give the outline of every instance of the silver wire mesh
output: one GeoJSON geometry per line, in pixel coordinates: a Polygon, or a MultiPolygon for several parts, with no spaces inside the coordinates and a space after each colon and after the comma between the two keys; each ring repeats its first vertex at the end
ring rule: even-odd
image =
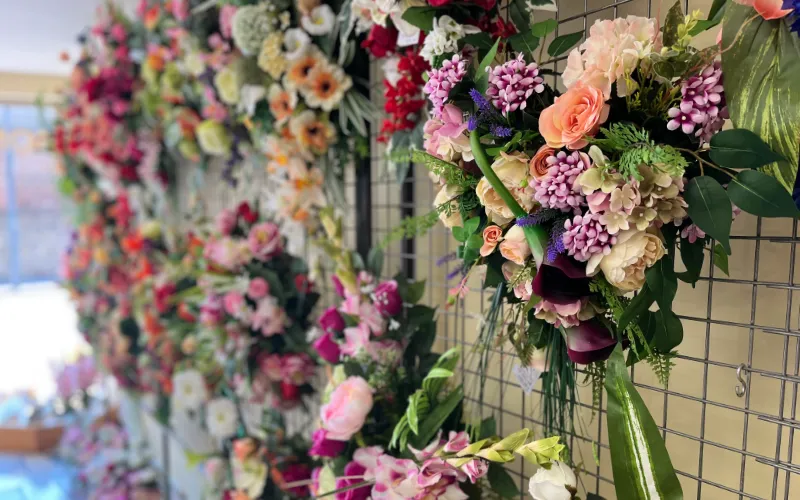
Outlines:
{"type": "MultiPolygon", "coordinates": [[[[701,279],[694,288],[681,283],[674,307],[683,321],[685,334],[668,389],[661,386],[645,364],[631,368],[632,378],[661,430],[687,499],[800,499],[800,486],[793,476],[800,473],[795,430],[800,428],[797,412],[800,377],[800,328],[795,300],[797,223],[789,220],[762,220],[743,214],[734,222],[729,277],[706,264],[701,279]]],[[[500,345],[494,350],[482,405],[477,396],[477,357],[473,349],[481,319],[491,294],[480,290],[479,275],[469,279],[466,299],[447,310],[445,306],[448,292],[460,278],[447,279],[448,267],[436,265],[438,259],[456,250],[448,230],[439,225],[413,242],[413,251],[400,241],[387,246],[384,275],[395,274],[408,260],[414,261],[415,278],[428,281],[424,303],[439,307],[437,351],[461,346],[460,376],[467,388],[468,413],[474,417],[495,416],[500,435],[530,426],[541,437],[541,392],[523,393],[511,372],[517,357],[500,345]]],[[[376,244],[401,220],[401,212],[427,213],[436,193],[424,167],[414,166],[407,182],[414,198],[403,198],[376,137],[379,124],[373,124],[371,159],[372,227],[360,227],[354,206],[357,171],[347,170],[344,215],[345,240],[355,249],[356,232],[371,230],[376,244]]],[[[563,433],[575,463],[583,468],[579,478],[580,496],[593,492],[609,499],[615,498],[605,417],[605,394],[597,407],[593,406],[590,387],[578,388],[575,429],[563,433]]],[[[597,20],[632,15],[646,15],[662,19],[672,2],[653,0],[559,0],[557,13],[537,12],[536,22],[551,16],[560,22],[556,35],[588,29],[597,20]]],[[[239,200],[244,194],[223,184],[213,170],[199,197],[208,215],[239,200]]],[[[525,499],[532,467],[521,462],[509,467],[525,499]]],[[[372,101],[381,106],[382,86],[378,64],[373,64],[372,101]]],[[[707,13],[711,0],[684,0],[684,10],[699,9],[707,13]]],[[[327,283],[320,283],[323,308],[335,300],[327,283]]],[[[295,251],[309,259],[314,252],[301,237],[295,251]]],[[[713,44],[714,32],[698,39],[698,47],[713,44]]],[[[264,195],[264,179],[256,179],[250,189],[264,195]]],[[[563,69],[564,57],[546,63],[556,71],[563,69]]],[[[187,211],[189,198],[183,194],[180,205],[187,211]]],[[[181,191],[186,191],[191,180],[183,178],[181,191]]],[[[299,236],[296,228],[291,230],[290,239],[299,236]]]]}

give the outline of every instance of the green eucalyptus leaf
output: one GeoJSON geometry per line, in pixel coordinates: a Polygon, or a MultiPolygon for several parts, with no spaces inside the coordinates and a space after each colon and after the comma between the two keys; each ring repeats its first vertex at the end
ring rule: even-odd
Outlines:
{"type": "Polygon", "coordinates": [[[725,275],[729,276],[728,255],[723,248],[718,242],[714,248],[712,259],[714,266],[721,270],[725,275]]]}
{"type": "Polygon", "coordinates": [[[530,26],[530,33],[537,37],[542,38],[555,31],[558,26],[558,22],[554,19],[548,19],[543,21],[535,23],[530,26]]]}
{"type": "Polygon", "coordinates": [[[547,50],[549,55],[552,57],[557,57],[565,53],[574,47],[583,37],[584,33],[582,30],[577,32],[558,36],[550,43],[547,50]]]}
{"type": "Polygon", "coordinates": [[[674,270],[674,264],[673,259],[668,255],[666,255],[658,260],[653,266],[646,270],[645,275],[647,285],[660,309],[668,311],[672,311],[672,305],[677,289],[677,277],[674,270]]]}
{"type": "Polygon", "coordinates": [[[758,216],[769,217],[799,217],[800,213],[794,203],[791,196],[775,178],[761,172],[752,170],[746,170],[739,173],[728,185],[728,195],[733,203],[744,211],[758,216]]]}
{"type": "Polygon", "coordinates": [[[539,45],[541,39],[529,31],[526,31],[515,34],[508,38],[508,41],[514,51],[525,54],[532,54],[539,45]]]}
{"type": "Polygon", "coordinates": [[[688,204],[687,211],[692,220],[699,228],[722,244],[726,251],[730,254],[730,234],[732,218],[732,209],[728,195],[723,187],[713,178],[706,176],[700,176],[692,179],[688,184],[684,197],[688,204]]]}
{"type": "Polygon", "coordinates": [[[683,496],[681,487],[660,432],[642,399],[631,382],[624,359],[621,346],[617,346],[608,361],[605,385],[607,392],[608,405],[607,410],[609,441],[613,476],[617,497],[627,499],[647,499],[682,500],[683,496]]]}
{"type": "Polygon", "coordinates": [[[774,152],[758,135],[746,129],[733,129],[722,131],[713,136],[710,141],[710,159],[721,166],[729,168],[744,168],[755,169],[774,162],[784,160],[783,156],[774,152]]]}
{"type": "Polygon", "coordinates": [[[656,321],[654,335],[652,342],[659,352],[669,352],[680,344],[683,338],[683,329],[681,320],[675,313],[670,310],[660,309],[654,313],[656,321]]]}
{"type": "Polygon", "coordinates": [[[454,239],[455,239],[460,242],[465,242],[470,233],[467,233],[463,227],[462,227],[457,226],[452,228],[452,232],[454,239]]]}
{"type": "Polygon", "coordinates": [[[520,494],[515,482],[503,465],[498,463],[490,463],[487,476],[492,492],[503,498],[518,498],[520,494]]]}
{"type": "Polygon", "coordinates": [[[384,260],[384,254],[382,250],[377,247],[373,247],[369,252],[367,258],[367,267],[370,272],[375,276],[380,276],[382,273],[383,264],[384,260]]]}
{"type": "Polygon", "coordinates": [[[654,296],[650,291],[647,283],[631,301],[623,312],[618,321],[618,328],[621,332],[628,325],[648,309],[656,301],[654,296]]]}
{"type": "Polygon", "coordinates": [[[480,249],[483,244],[483,238],[481,234],[473,234],[467,239],[466,244],[468,248],[473,249],[480,249]]]}
{"type": "Polygon", "coordinates": [[[681,259],[687,270],[677,275],[682,281],[693,284],[698,281],[703,266],[705,253],[704,251],[705,243],[703,238],[698,238],[693,244],[684,238],[680,242],[680,247],[681,259]]]}
{"type": "Polygon", "coordinates": [[[480,217],[473,217],[466,220],[463,227],[466,233],[471,235],[477,230],[480,225],[480,217]]]}
{"type": "Polygon", "coordinates": [[[789,24],[785,19],[765,20],[750,7],[729,2],[725,8],[722,33],[722,68],[725,75],[725,96],[731,119],[736,128],[748,129],[759,135],[772,149],[787,159],[770,165],[770,171],[788,191],[792,190],[797,171],[800,130],[800,88],[797,84],[800,79],[800,38],[790,31],[789,24]]]}

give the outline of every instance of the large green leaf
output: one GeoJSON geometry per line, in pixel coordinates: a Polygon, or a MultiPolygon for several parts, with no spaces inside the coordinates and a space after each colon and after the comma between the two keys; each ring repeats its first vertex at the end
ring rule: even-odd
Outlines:
{"type": "Polygon", "coordinates": [[[426,33],[432,30],[433,24],[433,20],[436,15],[437,8],[425,6],[416,6],[406,9],[402,16],[404,20],[426,32],[426,33]]]}
{"type": "Polygon", "coordinates": [[[669,255],[665,255],[645,272],[646,282],[661,310],[671,311],[674,298],[677,291],[677,277],[675,273],[673,260],[669,255]]]}
{"type": "Polygon", "coordinates": [[[548,47],[548,54],[552,57],[557,57],[565,53],[578,43],[583,38],[584,32],[582,31],[572,33],[558,36],[552,41],[548,47]]]}
{"type": "Polygon", "coordinates": [[[750,7],[746,7],[733,2],[728,2],[723,22],[722,55],[725,94],[731,118],[736,128],[746,128],[758,134],[775,151],[783,155],[789,161],[781,161],[768,166],[772,174],[791,192],[797,171],[800,131],[800,38],[791,32],[785,20],[765,20],[750,7]]]}
{"type": "Polygon", "coordinates": [[[739,173],[728,185],[728,194],[732,202],[745,211],[752,214],[765,217],[796,217],[800,215],[789,193],[785,191],[776,179],[761,172],[750,170],[746,170],[739,173]]]}
{"type": "Polygon", "coordinates": [[[479,92],[484,93],[488,87],[488,75],[486,72],[487,68],[491,65],[495,58],[497,53],[500,41],[499,37],[490,50],[489,50],[481,61],[475,73],[475,87],[479,92]]]}
{"type": "Polygon", "coordinates": [[[694,285],[699,279],[704,261],[704,255],[705,240],[699,237],[694,243],[690,243],[689,240],[681,239],[680,244],[681,259],[687,270],[676,275],[683,281],[694,285]]]}
{"type": "Polygon", "coordinates": [[[684,197],[688,204],[687,211],[693,222],[706,233],[721,243],[727,252],[730,253],[730,234],[732,218],[732,208],[726,191],[716,180],[708,176],[700,176],[692,179],[688,184],[684,197]]]}
{"type": "Polygon", "coordinates": [[[494,463],[490,463],[487,476],[490,485],[493,492],[503,498],[518,498],[520,493],[513,479],[502,464],[494,463]]]}
{"type": "Polygon", "coordinates": [[[754,169],[784,159],[781,155],[776,153],[756,134],[746,129],[733,129],[719,132],[711,138],[709,154],[712,160],[721,166],[734,169],[743,168],[749,168],[754,169]]]}
{"type": "Polygon", "coordinates": [[[605,385],[608,393],[608,421],[609,441],[614,481],[617,497],[627,499],[653,499],[678,500],[683,498],[682,490],[659,430],[642,399],[635,389],[628,374],[621,348],[618,346],[608,360],[605,385]]]}

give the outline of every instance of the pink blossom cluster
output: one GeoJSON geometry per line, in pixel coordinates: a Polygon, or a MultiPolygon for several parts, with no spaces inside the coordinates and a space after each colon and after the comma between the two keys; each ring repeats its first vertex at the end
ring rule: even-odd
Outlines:
{"type": "MultiPolygon", "coordinates": [[[[437,438],[428,446],[422,450],[410,449],[417,460],[399,459],[385,453],[382,448],[376,446],[358,449],[353,456],[353,460],[344,468],[344,477],[337,479],[336,488],[340,489],[365,481],[374,481],[373,485],[350,490],[335,495],[338,500],[365,500],[369,498],[376,500],[402,498],[407,499],[426,500],[440,498],[444,500],[460,500],[468,498],[458,484],[468,480],[473,483],[484,477],[488,470],[488,464],[484,461],[476,458],[457,468],[452,466],[434,454],[441,449],[448,453],[455,453],[464,449],[470,444],[468,435],[464,432],[450,432],[448,440],[437,438]]],[[[311,477],[318,477],[319,471],[311,477]]]]}
{"type": "Polygon", "coordinates": [[[698,74],[688,78],[681,83],[681,100],[678,106],[668,110],[669,121],[666,127],[670,130],[675,130],[679,128],[686,134],[692,134],[707,142],[713,135],[721,130],[728,113],[725,103],[721,63],[717,61],[706,67],[698,74]]]}
{"type": "Polygon", "coordinates": [[[450,60],[446,60],[442,63],[442,67],[438,69],[433,69],[428,72],[429,78],[422,91],[429,96],[429,99],[433,105],[432,114],[434,117],[439,118],[445,104],[448,100],[450,91],[460,82],[466,74],[466,61],[462,58],[460,54],[455,54],[450,60]]]}
{"type": "Polygon", "coordinates": [[[375,362],[383,366],[394,366],[400,363],[404,347],[399,341],[382,338],[394,317],[401,313],[403,306],[396,280],[388,280],[374,285],[374,277],[363,271],[358,276],[356,292],[342,288],[341,295],[344,300],[339,307],[333,306],[324,311],[318,322],[323,334],[313,343],[320,357],[332,364],[338,363],[342,356],[354,358],[364,354],[375,362]],[[356,326],[347,327],[343,314],[355,318],[358,322],[356,326]]]}
{"type": "Polygon", "coordinates": [[[535,93],[540,93],[544,92],[543,78],[539,76],[539,68],[535,62],[525,63],[524,56],[521,52],[516,59],[512,59],[501,65],[496,66],[489,71],[487,95],[496,109],[501,110],[504,115],[517,110],[524,110],[527,106],[527,100],[535,93]]]}
{"type": "Polygon", "coordinates": [[[548,157],[545,161],[548,167],[544,176],[532,178],[529,185],[535,190],[534,197],[543,207],[548,208],[558,209],[564,212],[571,212],[580,213],[580,207],[585,206],[586,201],[577,182],[578,176],[591,167],[590,157],[585,153],[576,151],[569,154],[563,151],[559,152],[548,157]]]}
{"type": "Polygon", "coordinates": [[[576,215],[570,220],[565,221],[565,230],[562,239],[568,254],[582,262],[588,261],[592,255],[601,254],[607,255],[611,250],[611,246],[616,243],[616,236],[610,234],[598,215],[591,213],[576,215]]]}

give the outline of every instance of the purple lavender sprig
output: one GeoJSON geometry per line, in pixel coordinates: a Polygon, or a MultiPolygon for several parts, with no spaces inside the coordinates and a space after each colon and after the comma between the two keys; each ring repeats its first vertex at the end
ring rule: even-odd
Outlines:
{"type": "Polygon", "coordinates": [[[445,255],[439,258],[436,262],[436,266],[439,267],[449,262],[453,261],[457,259],[457,255],[455,251],[445,255]]]}
{"type": "Polygon", "coordinates": [[[565,253],[566,249],[563,240],[563,235],[566,231],[563,223],[557,223],[552,227],[550,240],[547,248],[546,257],[548,262],[553,262],[559,254],[565,253]]]}
{"type": "Polygon", "coordinates": [[[538,225],[556,218],[563,215],[563,214],[560,210],[547,208],[541,208],[532,214],[522,217],[516,219],[516,225],[522,227],[538,225]]]}
{"type": "Polygon", "coordinates": [[[468,119],[468,130],[473,131],[482,125],[488,126],[490,133],[496,137],[501,138],[511,137],[512,133],[512,129],[508,127],[503,117],[485,96],[480,93],[477,89],[473,88],[468,92],[477,108],[477,112],[468,119]]]}

